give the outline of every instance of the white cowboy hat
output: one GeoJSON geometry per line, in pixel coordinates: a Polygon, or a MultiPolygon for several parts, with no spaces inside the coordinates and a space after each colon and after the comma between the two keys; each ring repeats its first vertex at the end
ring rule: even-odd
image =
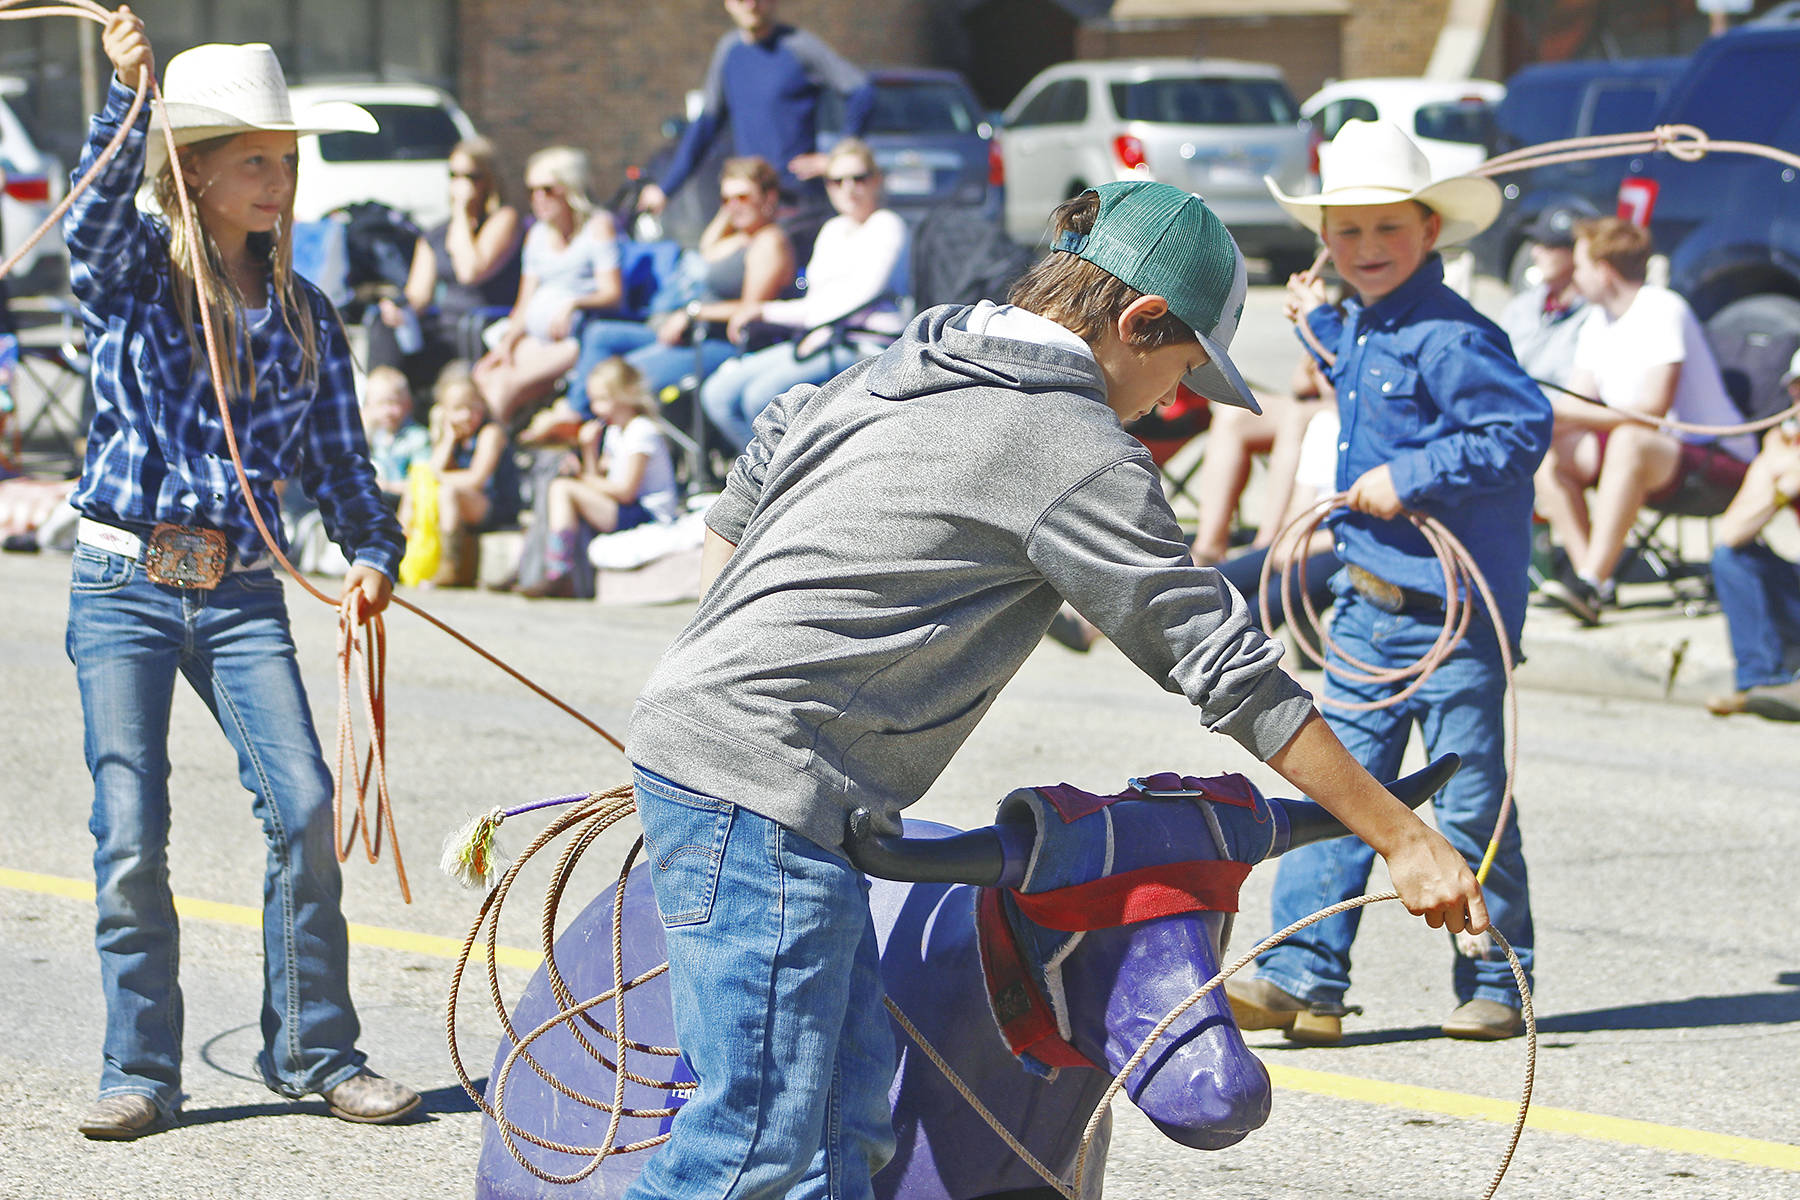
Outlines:
{"type": "MultiPolygon", "coordinates": [[[[296,133],[301,136],[335,132],[377,133],[379,127],[373,116],[360,106],[336,100],[315,105],[295,119],[282,67],[269,44],[213,44],[199,45],[174,56],[167,64],[162,90],[168,122],[178,146],[216,137],[260,130],[296,133]]],[[[146,179],[156,179],[168,157],[160,120],[152,118],[146,153],[146,179]]]]}
{"type": "Polygon", "coordinates": [[[1264,182],[1278,203],[1297,222],[1316,233],[1320,231],[1324,207],[1378,205],[1416,199],[1440,215],[1442,226],[1437,246],[1456,244],[1478,234],[1492,223],[1502,207],[1502,193],[1490,179],[1473,176],[1459,176],[1432,182],[1426,156],[1403,130],[1388,121],[1346,120],[1334,139],[1320,146],[1321,192],[1313,196],[1288,196],[1269,176],[1264,182]]]}

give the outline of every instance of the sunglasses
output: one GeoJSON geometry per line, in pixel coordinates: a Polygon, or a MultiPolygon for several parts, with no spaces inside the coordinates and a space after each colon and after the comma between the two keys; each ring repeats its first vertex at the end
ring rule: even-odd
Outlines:
{"type": "Polygon", "coordinates": [[[553,183],[528,184],[527,188],[530,193],[537,193],[541,192],[554,194],[562,191],[562,185],[553,183]]]}
{"type": "Polygon", "coordinates": [[[868,182],[872,177],[872,173],[867,172],[827,177],[827,183],[838,185],[858,184],[868,182]]]}

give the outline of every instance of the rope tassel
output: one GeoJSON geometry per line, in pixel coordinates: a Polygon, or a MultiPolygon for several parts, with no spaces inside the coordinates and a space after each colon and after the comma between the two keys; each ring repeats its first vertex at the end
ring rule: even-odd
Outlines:
{"type": "Polygon", "coordinates": [[[439,865],[441,870],[466,888],[492,890],[513,860],[496,849],[496,832],[507,819],[541,809],[584,802],[596,798],[594,793],[584,792],[529,803],[509,808],[498,806],[463,823],[446,839],[439,865]]]}

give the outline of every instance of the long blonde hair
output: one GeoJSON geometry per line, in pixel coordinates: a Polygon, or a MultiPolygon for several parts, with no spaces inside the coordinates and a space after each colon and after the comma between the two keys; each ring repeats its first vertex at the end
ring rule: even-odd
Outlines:
{"type": "Polygon", "coordinates": [[[580,150],[569,146],[557,145],[538,150],[527,159],[526,176],[536,172],[547,174],[563,189],[563,197],[576,217],[575,226],[577,230],[583,227],[594,213],[594,205],[590,194],[591,174],[588,156],[580,150]]]}
{"type": "Polygon", "coordinates": [[[447,159],[460,155],[467,157],[474,166],[484,194],[483,217],[490,216],[498,210],[504,202],[502,179],[498,169],[498,153],[495,144],[485,136],[478,135],[471,138],[460,140],[452,147],[447,159]]]}
{"type": "MultiPolygon", "coordinates": [[[[201,275],[197,281],[192,275],[189,224],[182,214],[174,174],[181,162],[180,157],[170,159],[152,184],[154,198],[169,222],[169,266],[175,303],[190,347],[192,369],[196,374],[208,360],[198,317],[201,293],[213,312],[226,378],[218,382],[228,402],[253,394],[255,384],[254,364],[248,354],[239,352],[245,332],[245,301],[231,280],[221,252],[196,213],[193,227],[199,231],[201,275]]],[[[301,346],[301,387],[309,389],[318,381],[320,355],[315,317],[292,267],[293,200],[271,234],[250,234],[249,251],[265,259],[270,269],[271,287],[283,324],[301,346]]],[[[181,146],[178,154],[211,153],[241,134],[229,134],[181,146]]]]}

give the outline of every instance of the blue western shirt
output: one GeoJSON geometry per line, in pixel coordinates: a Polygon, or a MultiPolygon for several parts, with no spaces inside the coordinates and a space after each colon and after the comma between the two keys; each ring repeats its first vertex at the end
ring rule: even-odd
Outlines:
{"type": "MultiPolygon", "coordinates": [[[[169,270],[169,237],[166,225],[138,211],[133,200],[143,173],[148,103],[117,153],[64,218],[74,296],[79,303],[93,364],[91,382],[96,405],[83,471],[70,502],[89,517],[126,526],[166,522],[224,531],[241,563],[266,553],[235,476],[203,348],[195,355],[181,320],[169,270]]],[[[254,364],[255,394],[233,401],[230,414],[254,501],[274,536],[283,538],[275,482],[295,476],[318,504],[327,528],[352,562],[395,575],[405,538],[375,483],[355,394],[350,357],[339,319],[322,292],[300,279],[319,350],[317,377],[310,385],[303,380],[301,347],[269,292],[258,314],[245,313],[246,331],[234,353],[254,364]]],[[[75,178],[85,172],[123,122],[133,94],[114,78],[102,111],[94,118],[75,178]]]]}
{"type": "MultiPolygon", "coordinates": [[[[1369,470],[1388,463],[1400,500],[1407,509],[1436,518],[1465,545],[1489,583],[1512,644],[1517,645],[1523,626],[1527,593],[1534,473],[1549,446],[1552,418],[1550,403],[1517,363],[1504,333],[1443,283],[1442,260],[1434,254],[1393,292],[1367,307],[1352,297],[1340,312],[1328,305],[1315,308],[1307,320],[1322,345],[1337,353],[1329,375],[1337,391],[1341,426],[1336,484],[1343,491],[1369,470]]],[[[1403,587],[1443,596],[1443,572],[1420,531],[1403,518],[1387,520],[1339,508],[1332,519],[1339,558],[1403,587]]]]}
{"type": "Polygon", "coordinates": [[[787,189],[797,184],[787,165],[795,156],[817,150],[816,111],[820,91],[829,88],[845,95],[844,136],[860,136],[873,106],[874,90],[865,73],[836,54],[825,42],[809,32],[781,24],[759,41],[751,42],[735,31],[724,35],[717,44],[704,82],[704,106],[701,115],[687,128],[659,185],[671,195],[686,181],[726,122],[730,122],[736,156],[760,156],[774,167],[787,189]]]}

